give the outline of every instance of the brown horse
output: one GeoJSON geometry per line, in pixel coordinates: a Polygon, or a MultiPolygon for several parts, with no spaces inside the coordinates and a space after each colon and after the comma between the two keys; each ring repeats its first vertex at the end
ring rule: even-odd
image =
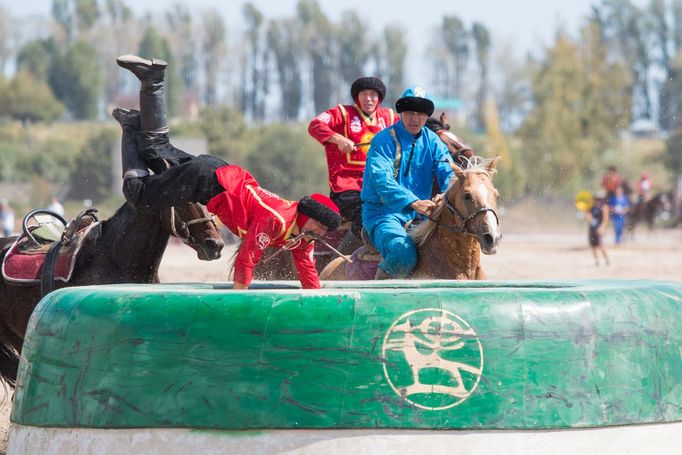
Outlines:
{"type": "MultiPolygon", "coordinates": [[[[455,176],[439,205],[428,219],[415,228],[411,234],[418,249],[418,262],[410,278],[415,279],[456,279],[461,280],[486,279],[480,264],[480,253],[495,254],[501,237],[496,209],[498,193],[491,182],[499,158],[483,160],[467,169],[452,165],[455,176]]],[[[323,280],[347,280],[346,267],[352,266],[342,258],[337,258],[324,269],[319,277],[323,280]]]]}
{"type": "MultiPolygon", "coordinates": [[[[224,244],[213,222],[201,205],[196,204],[164,210],[160,212],[136,210],[126,202],[111,218],[103,221],[86,235],[75,262],[69,283],[58,282],[57,287],[123,283],[159,283],[158,270],[170,236],[175,236],[197,251],[198,258],[202,260],[213,260],[219,258],[224,244]]],[[[12,386],[16,378],[18,360],[29,318],[41,296],[41,284],[21,285],[6,282],[0,278],[0,378],[12,386]]],[[[1,263],[14,238],[0,239],[0,261],[1,263]]]]}

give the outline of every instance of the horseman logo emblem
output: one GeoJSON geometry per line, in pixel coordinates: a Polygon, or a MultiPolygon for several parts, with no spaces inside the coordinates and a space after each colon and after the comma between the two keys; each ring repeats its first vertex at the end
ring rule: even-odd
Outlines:
{"type": "Polygon", "coordinates": [[[263,250],[269,245],[271,240],[268,234],[262,232],[258,234],[257,233],[256,241],[258,249],[263,250]]]}
{"type": "Polygon", "coordinates": [[[465,401],[477,387],[483,372],[483,349],[476,333],[462,318],[448,311],[434,308],[417,310],[406,313],[393,323],[385,335],[382,350],[384,374],[390,386],[397,395],[416,407],[427,410],[444,410],[458,405],[465,401]]]}

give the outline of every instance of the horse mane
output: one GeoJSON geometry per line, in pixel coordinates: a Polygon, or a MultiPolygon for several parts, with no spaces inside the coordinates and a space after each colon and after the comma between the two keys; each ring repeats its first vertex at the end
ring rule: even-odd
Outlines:
{"type": "Polygon", "coordinates": [[[438,132],[439,130],[446,129],[450,130],[450,126],[445,124],[441,121],[433,117],[429,117],[426,122],[425,126],[434,132],[438,132]]]}
{"type": "MultiPolygon", "coordinates": [[[[454,177],[445,192],[445,196],[427,219],[412,230],[410,235],[417,246],[421,246],[437,228],[437,223],[440,219],[446,203],[447,196],[455,187],[460,179],[454,177]]],[[[465,158],[469,163],[469,167],[462,169],[463,174],[484,174],[490,177],[497,172],[496,169],[490,170],[487,166],[493,159],[489,158],[485,159],[478,157],[472,157],[472,159],[465,158]]]]}

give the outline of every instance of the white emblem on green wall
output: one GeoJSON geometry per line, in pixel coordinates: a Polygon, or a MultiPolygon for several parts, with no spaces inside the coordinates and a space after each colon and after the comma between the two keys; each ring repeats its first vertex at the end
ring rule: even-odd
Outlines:
{"type": "Polygon", "coordinates": [[[444,410],[458,405],[465,401],[477,387],[483,372],[483,352],[481,344],[475,331],[463,319],[449,311],[435,308],[415,310],[404,314],[394,322],[385,335],[382,350],[385,377],[395,393],[416,407],[428,410],[444,410]]]}

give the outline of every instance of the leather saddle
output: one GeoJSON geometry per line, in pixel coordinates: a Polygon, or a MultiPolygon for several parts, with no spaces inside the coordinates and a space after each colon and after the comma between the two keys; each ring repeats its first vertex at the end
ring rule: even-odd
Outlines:
{"type": "Polygon", "coordinates": [[[2,265],[2,276],[8,283],[36,284],[40,280],[42,297],[53,290],[55,278],[65,282],[70,279],[77,254],[88,232],[99,224],[95,209],[85,209],[62,230],[52,222],[41,223],[41,219],[36,215],[37,210],[30,213],[23,219],[24,233],[15,238],[14,242],[5,255],[2,265]],[[27,226],[27,219],[33,216],[38,222],[37,226],[27,226]]]}
{"type": "MultiPolygon", "coordinates": [[[[354,251],[351,257],[352,263],[346,264],[346,275],[349,280],[371,280],[375,278],[379,263],[382,259],[380,253],[370,240],[367,231],[363,228],[361,235],[363,245],[354,251]]],[[[419,220],[411,220],[404,226],[408,232],[419,224],[419,220]]]]}

